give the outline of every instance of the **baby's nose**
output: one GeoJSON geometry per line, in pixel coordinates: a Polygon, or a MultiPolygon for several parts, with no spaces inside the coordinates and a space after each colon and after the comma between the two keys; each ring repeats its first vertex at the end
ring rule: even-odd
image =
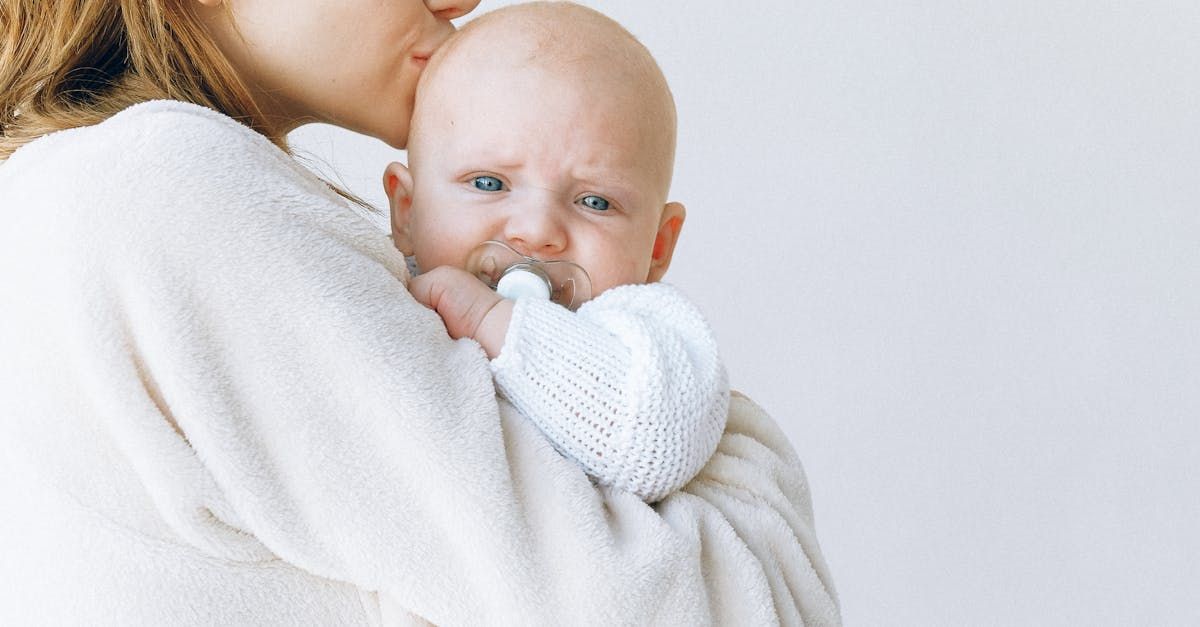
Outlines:
{"type": "Polygon", "coordinates": [[[509,219],[506,225],[505,238],[512,247],[525,256],[537,258],[547,258],[562,252],[566,245],[567,235],[559,210],[555,207],[543,206],[524,210],[509,219]]]}

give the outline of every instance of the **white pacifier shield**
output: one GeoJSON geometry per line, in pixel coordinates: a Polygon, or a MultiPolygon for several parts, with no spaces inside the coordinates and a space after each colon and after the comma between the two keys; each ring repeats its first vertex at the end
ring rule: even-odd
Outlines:
{"type": "Polygon", "coordinates": [[[512,269],[504,274],[497,283],[496,288],[497,293],[507,299],[528,298],[538,298],[548,300],[551,295],[550,287],[546,279],[532,271],[521,269],[512,269]]]}

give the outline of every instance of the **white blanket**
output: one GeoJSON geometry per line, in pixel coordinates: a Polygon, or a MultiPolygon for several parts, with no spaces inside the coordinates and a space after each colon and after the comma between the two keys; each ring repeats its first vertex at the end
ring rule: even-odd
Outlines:
{"type": "Polygon", "coordinates": [[[22,149],[0,167],[0,306],[0,624],[347,624],[426,620],[438,624],[831,624],[840,622],[836,599],[816,541],[806,483],[799,462],[775,424],[749,401],[737,396],[717,456],[685,490],[650,508],[631,495],[596,488],[525,420],[495,398],[486,359],[476,344],[448,340],[439,319],[407,296],[403,259],[371,225],[269,142],[221,114],[178,102],[153,102],[131,108],[99,126],[57,133],[22,149]]]}

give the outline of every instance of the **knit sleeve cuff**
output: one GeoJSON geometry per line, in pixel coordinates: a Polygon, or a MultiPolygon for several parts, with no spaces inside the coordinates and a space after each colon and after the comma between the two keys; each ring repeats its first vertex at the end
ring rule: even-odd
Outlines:
{"type": "Polygon", "coordinates": [[[627,379],[631,367],[630,351],[618,338],[603,328],[552,302],[535,299],[517,299],[501,353],[490,364],[499,391],[544,432],[559,451],[580,464],[588,473],[606,483],[614,481],[627,455],[627,408],[629,404],[627,379]]]}
{"type": "Polygon", "coordinates": [[[578,463],[600,483],[627,490],[651,502],[686,484],[713,452],[724,425],[728,403],[728,385],[713,336],[697,309],[675,290],[661,284],[620,286],[607,291],[575,312],[545,300],[517,299],[503,347],[491,366],[498,391],[542,431],[557,450],[578,463]]]}

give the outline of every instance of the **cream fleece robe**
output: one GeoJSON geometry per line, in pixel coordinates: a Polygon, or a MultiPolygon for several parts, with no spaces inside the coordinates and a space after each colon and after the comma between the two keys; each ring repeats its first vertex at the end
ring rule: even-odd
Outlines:
{"type": "Polygon", "coordinates": [[[437,624],[833,624],[840,620],[832,586],[814,534],[808,491],[799,462],[775,424],[749,401],[735,396],[718,451],[689,485],[652,508],[627,492],[594,487],[578,467],[557,454],[535,427],[495,397],[487,359],[475,344],[449,341],[439,319],[408,296],[403,259],[377,230],[267,140],[221,114],[185,103],[153,102],[135,106],[97,126],[61,132],[27,145],[0,166],[0,316],[0,624],[325,625],[427,620],[437,624]]]}

